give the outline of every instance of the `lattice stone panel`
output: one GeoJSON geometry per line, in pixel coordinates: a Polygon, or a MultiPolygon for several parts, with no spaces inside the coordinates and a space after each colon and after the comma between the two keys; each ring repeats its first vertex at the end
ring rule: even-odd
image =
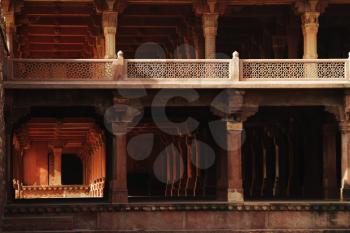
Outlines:
{"type": "Polygon", "coordinates": [[[107,80],[113,80],[112,67],[112,62],[98,62],[94,61],[88,62],[60,62],[20,61],[14,61],[13,66],[13,78],[17,80],[107,80]]]}
{"type": "Polygon", "coordinates": [[[127,61],[127,75],[128,79],[230,79],[229,65],[230,67],[229,62],[196,62],[174,61],[161,62],[155,61],[146,62],[132,61],[127,61]]]}
{"type": "Polygon", "coordinates": [[[250,61],[247,62],[243,61],[243,75],[242,79],[246,80],[277,79],[283,80],[300,79],[341,79],[345,79],[345,61],[329,62],[319,61],[321,62],[306,62],[302,61],[289,62],[291,61],[279,62],[264,62],[256,61],[258,62],[250,61]]]}

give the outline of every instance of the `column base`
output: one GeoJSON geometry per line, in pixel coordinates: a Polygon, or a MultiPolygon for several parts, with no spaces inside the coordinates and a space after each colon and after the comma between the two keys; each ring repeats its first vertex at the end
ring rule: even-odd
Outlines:
{"type": "Polygon", "coordinates": [[[235,189],[231,190],[229,189],[227,193],[227,201],[231,203],[240,202],[244,202],[244,197],[243,192],[244,191],[235,189]]]}
{"type": "Polygon", "coordinates": [[[112,190],[111,193],[111,197],[110,199],[112,203],[128,203],[128,191],[126,190],[112,190]]]}
{"type": "Polygon", "coordinates": [[[345,187],[347,188],[341,188],[340,192],[341,194],[341,200],[344,201],[350,201],[350,187],[345,187]]]}
{"type": "Polygon", "coordinates": [[[128,192],[127,188],[119,188],[118,186],[118,182],[116,181],[111,181],[110,184],[110,201],[113,203],[128,203],[128,192]]]}

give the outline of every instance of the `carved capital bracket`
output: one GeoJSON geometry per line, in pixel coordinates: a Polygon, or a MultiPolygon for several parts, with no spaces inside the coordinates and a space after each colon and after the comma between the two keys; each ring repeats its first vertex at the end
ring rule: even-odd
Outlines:
{"type": "Polygon", "coordinates": [[[117,22],[118,16],[118,12],[112,11],[104,11],[102,14],[102,24],[105,33],[116,33],[117,22]],[[108,31],[105,31],[106,30],[108,31]]]}
{"type": "Polygon", "coordinates": [[[328,5],[328,0],[296,0],[294,4],[294,7],[296,14],[303,14],[307,12],[314,12],[323,13],[328,5]]]}
{"type": "Polygon", "coordinates": [[[215,13],[221,15],[223,15],[224,14],[228,4],[228,1],[222,0],[194,0],[193,3],[193,8],[195,12],[196,15],[200,16],[204,14],[205,13],[215,13]]]}
{"type": "Polygon", "coordinates": [[[218,102],[223,104],[212,106],[211,110],[213,114],[218,116],[221,117],[227,121],[239,123],[241,123],[245,122],[248,118],[256,114],[258,110],[258,106],[256,105],[246,105],[244,102],[244,97],[245,93],[244,91],[234,90],[226,90],[226,91],[225,95],[219,96],[222,98],[218,99],[218,102]]]}
{"type": "Polygon", "coordinates": [[[135,102],[131,102],[130,100],[126,98],[122,98],[115,96],[113,99],[113,104],[114,104],[110,109],[110,111],[106,115],[107,121],[111,122],[112,130],[113,134],[116,135],[126,134],[128,127],[132,127],[134,119],[139,116],[141,115],[143,110],[139,103],[135,102]]]}

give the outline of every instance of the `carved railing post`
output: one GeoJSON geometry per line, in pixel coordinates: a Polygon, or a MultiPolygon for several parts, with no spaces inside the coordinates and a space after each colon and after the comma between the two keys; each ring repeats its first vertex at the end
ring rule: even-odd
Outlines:
{"type": "Polygon", "coordinates": [[[233,56],[231,61],[230,66],[231,77],[233,81],[238,82],[240,79],[240,65],[239,54],[236,50],[234,53],[233,51],[233,56]]]}
{"type": "Polygon", "coordinates": [[[350,51],[348,54],[348,58],[346,63],[345,66],[345,78],[346,80],[350,80],[350,51]]]}
{"type": "Polygon", "coordinates": [[[124,55],[122,51],[118,51],[117,55],[117,59],[113,62],[113,79],[116,80],[120,80],[126,78],[127,72],[125,64],[126,64],[125,62],[124,55]]]}

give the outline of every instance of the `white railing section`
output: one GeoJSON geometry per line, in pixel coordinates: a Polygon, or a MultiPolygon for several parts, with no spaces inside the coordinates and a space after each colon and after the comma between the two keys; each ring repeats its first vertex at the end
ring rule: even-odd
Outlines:
{"type": "Polygon", "coordinates": [[[217,60],[213,59],[207,60],[197,59],[187,59],[165,60],[155,60],[144,59],[140,60],[127,60],[127,79],[131,79],[133,80],[137,79],[141,80],[154,79],[179,79],[183,80],[202,79],[230,79],[230,60],[217,60]]]}
{"type": "Polygon", "coordinates": [[[9,61],[9,74],[7,80],[25,81],[38,80],[52,81],[61,80],[112,80],[131,83],[136,82],[155,82],[160,83],[168,81],[177,81],[181,82],[185,81],[203,83],[210,81],[229,83],[247,82],[286,81],[339,81],[350,82],[350,54],[348,59],[239,59],[238,52],[233,52],[233,59],[124,59],[122,52],[118,52],[118,59],[13,59],[9,61]]]}
{"type": "Polygon", "coordinates": [[[345,80],[347,75],[347,69],[348,59],[275,59],[264,59],[258,60],[254,59],[252,60],[241,60],[241,64],[240,80],[245,81],[256,80],[287,80],[285,81],[292,80],[345,80]]]}
{"type": "Polygon", "coordinates": [[[10,80],[113,80],[113,60],[107,59],[13,59],[10,61],[11,71],[10,80]]]}

